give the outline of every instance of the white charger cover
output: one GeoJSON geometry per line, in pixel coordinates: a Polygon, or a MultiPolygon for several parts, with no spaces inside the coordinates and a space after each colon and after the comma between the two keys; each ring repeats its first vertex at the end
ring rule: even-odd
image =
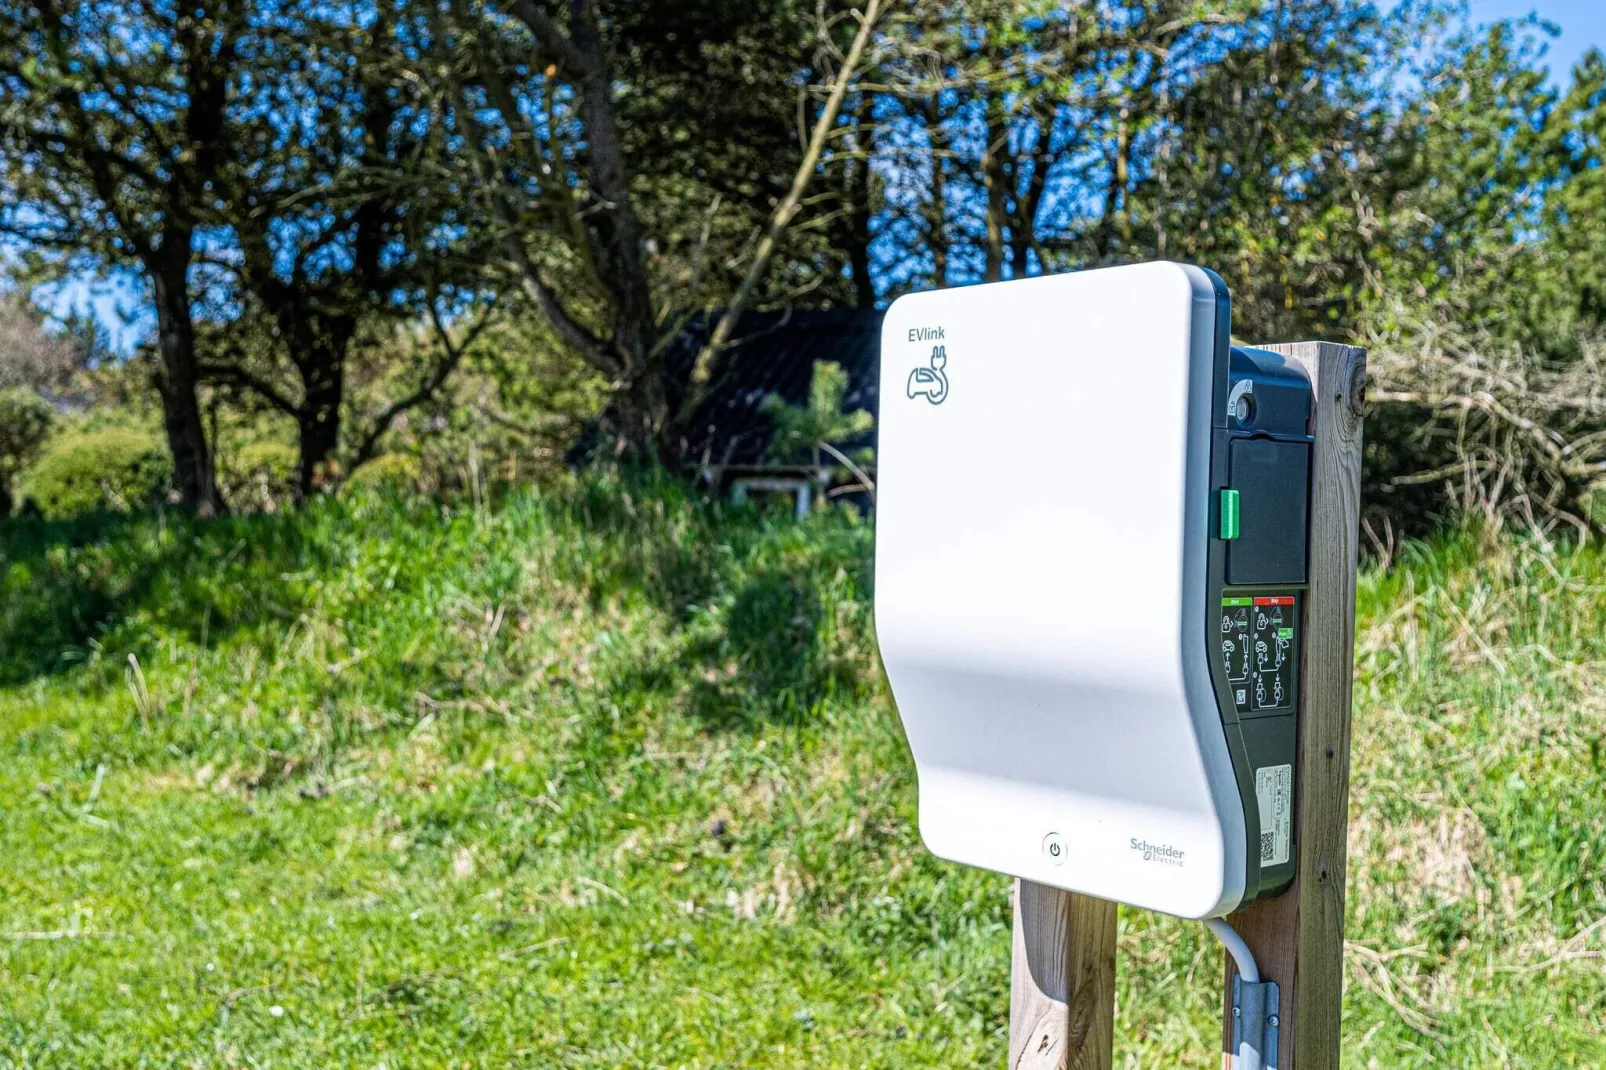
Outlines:
{"type": "Polygon", "coordinates": [[[1193,918],[1229,913],[1244,896],[1245,818],[1205,658],[1205,593],[1212,389],[1217,307],[1211,277],[1189,265],[1153,263],[913,294],[896,300],[885,314],[881,347],[876,524],[875,614],[881,654],[918,770],[920,831],[928,847],[941,857],[1120,902],[1193,918]]]}

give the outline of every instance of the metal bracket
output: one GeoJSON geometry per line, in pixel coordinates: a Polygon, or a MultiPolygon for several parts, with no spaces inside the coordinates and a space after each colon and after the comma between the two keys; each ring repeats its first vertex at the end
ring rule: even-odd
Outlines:
{"type": "Polygon", "coordinates": [[[1234,1070],[1277,1070],[1279,1030],[1279,986],[1274,982],[1249,983],[1244,981],[1241,975],[1233,974],[1231,1011],[1233,1019],[1232,1037],[1234,1070]]]}

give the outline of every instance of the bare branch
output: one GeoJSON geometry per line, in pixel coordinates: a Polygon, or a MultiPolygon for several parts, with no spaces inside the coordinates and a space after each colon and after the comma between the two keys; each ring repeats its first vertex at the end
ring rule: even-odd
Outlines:
{"type": "Polygon", "coordinates": [[[1528,524],[1583,524],[1581,502],[1589,487],[1606,474],[1606,389],[1601,372],[1606,360],[1606,339],[1582,339],[1579,356],[1562,363],[1547,362],[1517,348],[1499,343],[1483,330],[1467,331],[1453,314],[1418,320],[1402,307],[1400,334],[1377,339],[1371,373],[1378,386],[1367,393],[1372,404],[1408,407],[1421,426],[1422,471],[1390,472],[1388,487],[1446,483],[1455,505],[1494,518],[1512,514],[1528,524]]]}
{"type": "Polygon", "coordinates": [[[257,395],[274,408],[293,418],[300,418],[301,407],[271,383],[237,365],[201,363],[197,368],[198,373],[203,381],[245,389],[257,395]]]}
{"type": "Polygon", "coordinates": [[[835,123],[848,87],[854,76],[881,11],[881,0],[868,0],[853,42],[832,86],[830,94],[815,122],[808,145],[796,171],[789,191],[776,208],[735,295],[695,359],[686,393],[677,418],[682,421],[690,417],[706,395],[717,356],[728,343],[742,312],[765,275],[780,239],[799,208],[802,197],[817,166],[826,141],[835,123]]]}
{"type": "Polygon", "coordinates": [[[454,342],[448,329],[444,324],[434,301],[429,302],[430,320],[442,350],[442,356],[414,391],[385,407],[360,443],[351,466],[357,468],[373,456],[381,439],[400,415],[431,399],[459,365],[464,354],[492,320],[495,309],[494,299],[464,336],[461,342],[454,342]]]}
{"type": "Polygon", "coordinates": [[[876,489],[875,482],[862,467],[858,465],[845,454],[831,444],[821,440],[815,444],[847,467],[867,493],[873,505],[876,499],[876,489]]]}

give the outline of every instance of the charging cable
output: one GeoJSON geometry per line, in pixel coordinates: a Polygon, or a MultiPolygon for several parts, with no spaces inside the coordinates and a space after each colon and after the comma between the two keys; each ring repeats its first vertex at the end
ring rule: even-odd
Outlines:
{"type": "Polygon", "coordinates": [[[1277,1060],[1278,1019],[1277,1015],[1278,987],[1275,983],[1262,983],[1254,956],[1245,941],[1224,919],[1207,919],[1206,925],[1225,947],[1238,969],[1233,982],[1231,1006],[1233,1019],[1231,1070],[1274,1070],[1277,1060]]]}
{"type": "Polygon", "coordinates": [[[1211,930],[1224,946],[1235,962],[1239,973],[1247,983],[1260,983],[1260,978],[1257,966],[1252,953],[1245,941],[1224,919],[1212,918],[1205,921],[1206,926],[1211,930]]]}

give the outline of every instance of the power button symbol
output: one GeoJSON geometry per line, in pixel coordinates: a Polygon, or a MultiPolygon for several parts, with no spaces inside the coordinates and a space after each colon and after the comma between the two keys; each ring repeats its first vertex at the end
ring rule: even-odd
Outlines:
{"type": "Polygon", "coordinates": [[[1067,848],[1061,836],[1057,833],[1050,832],[1043,840],[1042,849],[1053,865],[1063,864],[1067,853],[1067,848]]]}

